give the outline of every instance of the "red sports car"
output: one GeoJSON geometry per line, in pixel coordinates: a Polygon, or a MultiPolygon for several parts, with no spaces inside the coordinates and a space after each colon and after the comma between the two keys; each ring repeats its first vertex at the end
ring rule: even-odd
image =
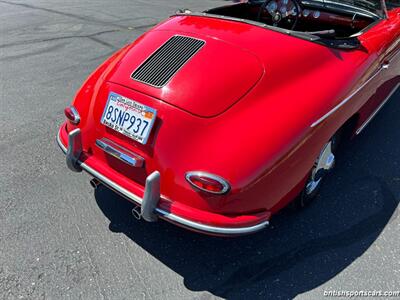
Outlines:
{"type": "Polygon", "coordinates": [[[324,178],[334,166],[337,146],[344,133],[359,134],[373,118],[400,85],[400,0],[268,0],[242,2],[197,13],[183,9],[116,53],[93,72],[78,92],[71,106],[65,109],[66,121],[58,131],[58,144],[65,153],[68,167],[77,172],[84,170],[94,177],[92,185],[104,184],[136,204],[132,214],[147,221],[155,221],[159,218],[198,232],[223,236],[249,234],[265,228],[273,215],[291,202],[302,208],[314,198],[324,178]]]}

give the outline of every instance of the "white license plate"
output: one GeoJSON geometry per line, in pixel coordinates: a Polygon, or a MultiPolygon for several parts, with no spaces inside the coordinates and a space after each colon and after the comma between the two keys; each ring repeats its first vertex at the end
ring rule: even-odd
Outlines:
{"type": "Polygon", "coordinates": [[[116,131],[121,133],[143,144],[146,144],[156,117],[157,110],[122,96],[113,92],[110,92],[107,103],[102,116],[101,123],[111,128],[116,131]]]}

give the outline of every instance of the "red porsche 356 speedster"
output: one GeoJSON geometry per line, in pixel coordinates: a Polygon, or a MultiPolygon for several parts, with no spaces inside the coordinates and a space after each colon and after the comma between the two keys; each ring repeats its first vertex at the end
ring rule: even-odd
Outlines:
{"type": "Polygon", "coordinates": [[[66,157],[68,168],[77,172],[84,170],[94,177],[92,185],[104,184],[136,204],[133,214],[147,221],[155,221],[160,218],[192,230],[214,235],[239,235],[253,233],[267,226],[272,215],[291,202],[302,208],[315,196],[324,178],[334,166],[339,137],[347,130],[354,136],[361,132],[400,85],[400,2],[396,0],[265,0],[258,0],[218,7],[201,13],[182,10],[116,53],[93,72],[78,92],[71,106],[65,109],[66,120],[59,130],[57,140],[66,157]]]}

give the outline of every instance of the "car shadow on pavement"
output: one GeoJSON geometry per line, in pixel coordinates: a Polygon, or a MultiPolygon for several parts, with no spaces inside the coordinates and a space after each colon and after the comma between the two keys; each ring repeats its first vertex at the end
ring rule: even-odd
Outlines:
{"type": "Polygon", "coordinates": [[[252,299],[278,298],[287,299],[318,287],[337,275],[370,248],[388,223],[397,218],[400,193],[400,150],[398,130],[400,126],[400,107],[397,102],[400,98],[399,90],[382,111],[360,136],[348,145],[340,154],[336,169],[326,181],[317,200],[301,212],[284,211],[273,218],[271,227],[254,235],[236,238],[221,238],[204,236],[182,229],[163,221],[155,223],[147,223],[135,220],[131,215],[133,205],[105,187],[101,187],[95,191],[96,200],[103,213],[110,221],[110,230],[123,233],[157,259],[184,278],[184,285],[191,291],[208,291],[214,295],[231,299],[248,297],[252,299]]]}

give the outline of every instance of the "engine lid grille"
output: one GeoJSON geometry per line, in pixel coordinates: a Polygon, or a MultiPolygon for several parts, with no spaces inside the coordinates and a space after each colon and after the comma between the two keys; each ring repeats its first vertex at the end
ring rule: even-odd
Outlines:
{"type": "Polygon", "coordinates": [[[165,86],[169,81],[205,44],[205,41],[186,36],[176,35],[171,38],[156,51],[141,65],[132,73],[131,78],[137,81],[159,88],[165,86]]]}

